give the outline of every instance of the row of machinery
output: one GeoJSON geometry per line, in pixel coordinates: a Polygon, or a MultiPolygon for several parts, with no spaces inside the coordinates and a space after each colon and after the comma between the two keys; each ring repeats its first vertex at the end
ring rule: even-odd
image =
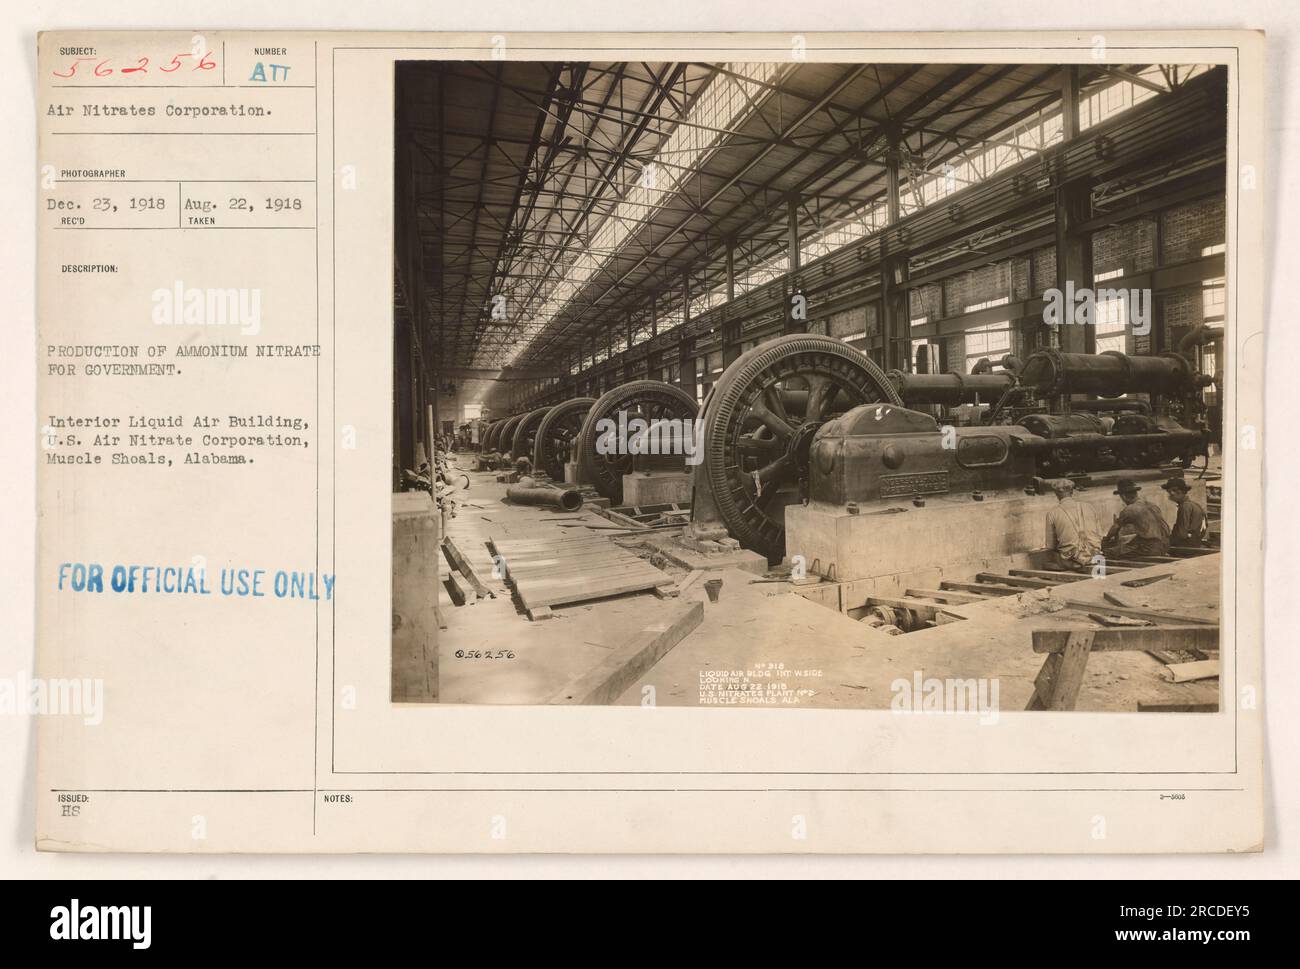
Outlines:
{"type": "MultiPolygon", "coordinates": [[[[1044,348],[1021,360],[982,361],[971,374],[883,372],[869,357],[833,338],[797,333],[770,340],[741,355],[723,373],[701,406],[681,388],[656,381],[636,381],[616,387],[597,399],[580,398],[495,421],[483,435],[481,459],[493,467],[525,460],[533,474],[561,481],[575,475],[616,504],[621,502],[623,476],[634,467],[634,457],[596,447],[600,420],[638,417],[648,422],[693,419],[703,456],[692,467],[692,534],[727,536],[775,561],[785,553],[785,509],[793,504],[860,509],[878,503],[956,494],[975,496],[1032,489],[1035,479],[1174,467],[1192,471],[1214,440],[1201,395],[1212,379],[1196,372],[1189,346],[1155,356],[1067,353],[1044,348]]],[[[679,473],[689,467],[682,456],[655,465],[679,473]]]]}

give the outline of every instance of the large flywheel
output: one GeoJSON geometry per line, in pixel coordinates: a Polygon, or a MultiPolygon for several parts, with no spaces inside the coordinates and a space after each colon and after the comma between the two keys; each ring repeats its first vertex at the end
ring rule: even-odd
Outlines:
{"type": "Polygon", "coordinates": [[[511,453],[514,458],[527,457],[531,462],[533,454],[535,436],[542,420],[551,407],[540,407],[526,413],[515,428],[511,448],[511,453]]]}
{"type": "Polygon", "coordinates": [[[534,439],[532,455],[534,471],[546,473],[554,481],[564,481],[564,464],[572,458],[576,440],[580,434],[585,417],[596,399],[588,397],[579,397],[554,406],[548,410],[538,426],[534,439]]]}
{"type": "Polygon", "coordinates": [[[604,418],[620,424],[620,413],[625,414],[627,422],[639,418],[648,424],[657,420],[692,419],[697,416],[698,404],[690,395],[675,385],[653,380],[640,380],[613,388],[598,399],[587,412],[578,441],[578,456],[584,481],[589,483],[615,506],[622,504],[624,475],[632,470],[632,456],[621,446],[604,455],[597,449],[598,425],[604,418]]]}
{"type": "MultiPolygon", "coordinates": [[[[517,414],[504,421],[494,443],[495,450],[503,454],[508,454],[513,443],[513,437],[515,429],[526,414],[517,414]]],[[[512,460],[515,455],[511,454],[512,460]]]]}
{"type": "Polygon", "coordinates": [[[746,547],[779,561],[784,554],[784,508],[807,496],[809,447],[817,430],[828,421],[863,403],[877,402],[902,403],[882,370],[863,354],[836,339],[820,335],[794,334],[768,341],[743,354],[727,368],[714,387],[703,416],[705,454],[701,471],[712,501],[729,534],[746,547]]]}
{"type": "Polygon", "coordinates": [[[481,451],[485,453],[491,453],[494,449],[495,440],[504,422],[504,418],[493,421],[485,430],[481,439],[481,451]]]}

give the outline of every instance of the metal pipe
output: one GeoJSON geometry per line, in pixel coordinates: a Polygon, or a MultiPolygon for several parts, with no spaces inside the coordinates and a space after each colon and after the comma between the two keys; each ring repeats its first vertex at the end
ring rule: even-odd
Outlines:
{"type": "Polygon", "coordinates": [[[935,404],[952,405],[973,402],[978,398],[991,401],[998,399],[1005,391],[1015,383],[1015,375],[1007,373],[960,374],[956,373],[920,374],[892,370],[887,374],[905,404],[935,404]]]}
{"type": "Polygon", "coordinates": [[[1010,442],[1014,449],[1026,451],[1047,451],[1059,449],[1097,450],[1107,447],[1122,447],[1131,445],[1168,444],[1179,446],[1199,444],[1205,439],[1201,432],[1192,430],[1178,430],[1160,433],[1124,435],[1086,433],[1057,438],[1037,438],[1011,437],[1010,442]]]}
{"type": "Polygon", "coordinates": [[[506,488],[506,496],[512,503],[543,506],[555,508],[568,512],[578,511],[583,506],[583,498],[578,490],[570,487],[558,488],[537,485],[534,479],[524,476],[518,483],[506,488]]]}
{"type": "Polygon", "coordinates": [[[1194,375],[1186,359],[1178,354],[1169,353],[1156,356],[1133,356],[1113,351],[1098,354],[1066,353],[1050,349],[1037,351],[1026,360],[1020,378],[1022,385],[1035,389],[1039,396],[1062,394],[1092,394],[1103,397],[1117,397],[1127,393],[1176,394],[1186,392],[1195,386],[1194,375]]]}
{"type": "Polygon", "coordinates": [[[1073,400],[1069,402],[1070,410],[1097,411],[1114,411],[1131,410],[1150,415],[1151,407],[1148,401],[1136,399],[1099,399],[1097,400],[1077,401],[1073,400]]]}

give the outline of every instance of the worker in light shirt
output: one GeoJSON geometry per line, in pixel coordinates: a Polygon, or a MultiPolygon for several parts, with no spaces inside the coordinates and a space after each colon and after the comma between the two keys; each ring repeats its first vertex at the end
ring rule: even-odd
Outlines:
{"type": "Polygon", "coordinates": [[[1101,533],[1096,513],[1092,506],[1078,501],[1074,496],[1074,483],[1066,479],[1054,479],[1049,485],[1059,502],[1047,514],[1047,548],[1054,553],[1058,567],[1070,571],[1083,571],[1090,568],[1101,547],[1101,533]]]}

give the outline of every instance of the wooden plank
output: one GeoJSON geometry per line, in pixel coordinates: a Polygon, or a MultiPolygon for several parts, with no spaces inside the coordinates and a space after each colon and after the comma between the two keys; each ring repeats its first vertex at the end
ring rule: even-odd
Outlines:
{"type": "Polygon", "coordinates": [[[1055,711],[1074,710],[1078,694],[1081,688],[1087,663],[1094,644],[1096,633],[1091,630],[1074,630],[1069,632],[1065,646],[1061,654],[1062,660],[1053,685],[1051,698],[1046,709],[1055,711]]]}
{"type": "Polygon", "coordinates": [[[570,552],[564,551],[524,554],[507,554],[503,556],[507,564],[533,565],[554,564],[560,562],[598,561],[608,559],[641,558],[629,550],[612,546],[608,547],[570,552]]]}
{"type": "Polygon", "coordinates": [[[523,554],[564,550],[577,551],[589,548],[615,547],[607,537],[596,537],[588,539],[520,541],[501,541],[489,539],[488,545],[497,554],[523,554]]]}
{"type": "Polygon", "coordinates": [[[1160,650],[1146,650],[1147,654],[1153,657],[1166,666],[1174,665],[1182,661],[1180,658],[1170,651],[1160,650]]]}
{"type": "Polygon", "coordinates": [[[1026,590],[1022,587],[1005,586],[989,583],[973,583],[945,580],[940,582],[941,590],[953,590],[973,593],[985,598],[994,598],[1023,593],[1026,590]]]}
{"type": "Polygon", "coordinates": [[[936,620],[943,609],[943,603],[873,595],[867,597],[864,606],[858,608],[868,608],[872,606],[885,606],[896,609],[903,609],[915,612],[922,620],[936,620]]]}
{"type": "Polygon", "coordinates": [[[539,576],[553,575],[558,578],[575,575],[585,575],[598,576],[613,571],[636,567],[653,568],[647,561],[634,557],[624,558],[604,557],[587,561],[532,563],[518,563],[506,559],[506,570],[509,577],[535,579],[539,576]]]}
{"type": "Polygon", "coordinates": [[[544,549],[528,550],[504,548],[496,553],[508,562],[517,562],[522,563],[547,561],[558,558],[575,559],[582,557],[592,557],[602,555],[615,555],[627,553],[628,550],[618,546],[606,545],[579,549],[544,549]]]}
{"type": "Polygon", "coordinates": [[[1161,574],[1128,580],[1120,583],[1123,587],[1134,588],[1143,587],[1173,577],[1174,573],[1163,573],[1161,574]]]}
{"type": "Polygon", "coordinates": [[[589,582],[563,583],[554,586],[518,591],[526,609],[532,609],[539,605],[560,605],[651,589],[662,581],[662,572],[659,578],[652,577],[630,578],[616,577],[608,583],[596,585],[589,582]]]}
{"type": "Polygon", "coordinates": [[[1205,679],[1216,678],[1220,675],[1220,660],[1204,660],[1193,662],[1171,664],[1166,667],[1171,676],[1174,683],[1189,682],[1205,679]]]}
{"type": "MultiPolygon", "coordinates": [[[[1219,646],[1219,626],[1156,626],[1140,628],[1112,628],[1087,631],[1093,634],[1092,648],[1099,651],[1197,649],[1217,650],[1219,646]]],[[[1052,629],[1032,630],[1033,651],[1037,653],[1058,652],[1065,648],[1074,629],[1052,629]]]]}
{"type": "Polygon", "coordinates": [[[632,564],[649,564],[647,560],[623,550],[611,550],[598,554],[529,559],[504,556],[503,560],[506,571],[523,573],[549,569],[562,570],[560,569],[585,568],[596,571],[606,566],[632,564]]]}
{"type": "Polygon", "coordinates": [[[553,565],[564,563],[599,562],[605,560],[622,560],[630,558],[640,560],[639,557],[627,550],[612,548],[576,553],[559,552],[536,555],[503,555],[507,568],[512,564],[531,567],[553,565]]]}
{"type": "Polygon", "coordinates": [[[1106,614],[1094,612],[1088,612],[1088,618],[1102,626],[1116,628],[1141,628],[1150,627],[1156,624],[1148,620],[1127,617],[1116,614],[1106,614]]]}
{"type": "MultiPolygon", "coordinates": [[[[1183,614],[1170,613],[1119,606],[1115,599],[1106,594],[1105,598],[1112,604],[1107,611],[1133,618],[1145,619],[1168,625],[1194,625],[1217,626],[1218,621],[1214,619],[1204,619],[1183,614]]],[[[1089,610],[1099,608],[1099,603],[1078,600],[1064,599],[1065,604],[1072,609],[1089,610]]]]}
{"type": "Polygon", "coordinates": [[[1066,582],[1088,581],[1091,577],[1091,573],[1085,573],[1051,570],[1012,569],[1008,570],[1010,576],[1047,580],[1055,584],[1066,582]]]}
{"type": "Polygon", "coordinates": [[[670,577],[651,567],[640,568],[613,569],[595,573],[577,573],[560,575],[551,580],[543,575],[526,577],[517,582],[516,589],[522,597],[537,594],[539,590],[580,588],[599,589],[611,583],[619,583],[633,579],[644,580],[656,585],[671,581],[670,577]]]}
{"type": "Polygon", "coordinates": [[[529,571],[510,571],[509,579],[517,586],[535,587],[541,584],[553,585],[558,583],[575,581],[598,582],[613,576],[644,575],[654,574],[666,579],[667,575],[640,561],[631,563],[614,563],[602,564],[599,568],[579,567],[564,569],[551,567],[529,571]]]}
{"type": "Polygon", "coordinates": [[[905,593],[906,596],[933,599],[952,604],[967,604],[987,601],[989,597],[977,594],[939,589],[914,589],[908,588],[905,593]]]}
{"type": "Polygon", "coordinates": [[[704,576],[708,574],[706,570],[701,570],[697,569],[691,571],[687,577],[679,582],[678,586],[679,594],[684,594],[695,586],[704,576]]]}
{"type": "Polygon", "coordinates": [[[702,622],[704,609],[703,602],[693,601],[676,609],[665,619],[645,628],[617,648],[596,668],[576,678],[552,698],[551,703],[574,705],[606,705],[614,703],[626,690],[649,671],[654,665],[702,622]]]}
{"type": "Polygon", "coordinates": [[[1060,582],[983,572],[976,575],[976,582],[994,584],[1004,587],[1013,586],[1023,589],[1037,589],[1052,588],[1060,582]]]}
{"type": "Polygon", "coordinates": [[[1045,710],[1051,698],[1062,660],[1060,653],[1049,653],[1046,658],[1035,680],[1035,690],[1025,710],[1045,710]]]}
{"type": "Polygon", "coordinates": [[[564,530],[549,524],[544,530],[509,532],[499,531],[489,535],[487,540],[490,544],[501,545],[528,545],[561,543],[566,544],[594,543],[603,540],[604,536],[564,530]]]}
{"type": "Polygon", "coordinates": [[[447,536],[443,538],[442,547],[443,551],[450,565],[466,578],[479,596],[486,597],[496,597],[494,593],[476,572],[473,566],[460,550],[451,537],[447,536]]]}
{"type": "Polygon", "coordinates": [[[476,592],[466,579],[458,572],[453,570],[448,573],[447,580],[447,587],[453,601],[457,606],[472,605],[477,603],[478,597],[476,592]]]}

